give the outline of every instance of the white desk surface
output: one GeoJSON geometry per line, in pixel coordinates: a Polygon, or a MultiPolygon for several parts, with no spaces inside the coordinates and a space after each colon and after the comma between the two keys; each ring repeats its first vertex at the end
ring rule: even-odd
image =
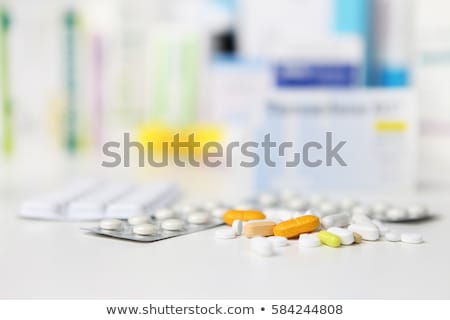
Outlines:
{"type": "Polygon", "coordinates": [[[429,204],[441,214],[439,218],[421,223],[402,224],[394,227],[399,230],[421,232],[426,240],[425,244],[417,245],[379,241],[333,249],[325,247],[300,250],[294,241],[275,256],[267,258],[257,256],[249,251],[249,241],[242,237],[235,240],[216,240],[211,230],[154,243],[138,243],[89,235],[80,231],[80,227],[93,223],[67,223],[25,220],[16,218],[17,201],[0,199],[0,298],[25,298],[74,299],[109,298],[126,299],[164,298],[233,299],[249,298],[330,299],[450,299],[450,218],[448,193],[432,194],[420,195],[420,200],[429,204]]]}

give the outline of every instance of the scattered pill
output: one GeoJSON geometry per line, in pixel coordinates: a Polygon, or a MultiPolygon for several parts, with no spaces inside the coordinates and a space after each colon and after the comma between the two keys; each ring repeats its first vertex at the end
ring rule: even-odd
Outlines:
{"type": "Polygon", "coordinates": [[[301,234],[298,241],[298,246],[301,247],[306,248],[319,247],[321,244],[320,240],[317,235],[318,234],[308,234],[304,233],[306,234],[301,234]]]}
{"type": "Polygon", "coordinates": [[[251,238],[258,236],[270,236],[274,235],[273,230],[276,224],[274,222],[270,221],[264,221],[260,222],[256,222],[248,223],[244,226],[243,231],[246,237],[251,238]]]}
{"type": "Polygon", "coordinates": [[[347,226],[350,222],[350,215],[347,213],[340,213],[338,214],[337,214],[326,216],[321,219],[321,223],[324,228],[327,229],[331,227],[342,227],[347,226]]]}
{"type": "Polygon", "coordinates": [[[413,219],[419,219],[428,216],[428,212],[426,208],[426,207],[419,205],[415,205],[408,207],[407,211],[408,217],[408,218],[413,219]]]}
{"type": "Polygon", "coordinates": [[[137,216],[133,216],[129,218],[128,217],[128,222],[130,225],[134,225],[145,224],[150,222],[150,217],[146,215],[139,215],[137,216]]]}
{"type": "Polygon", "coordinates": [[[303,233],[308,233],[313,231],[317,229],[320,224],[320,220],[316,216],[310,215],[305,215],[300,217],[286,221],[280,223],[275,226],[274,231],[274,235],[289,238],[293,238],[298,236],[303,233]]]}
{"type": "Polygon", "coordinates": [[[253,220],[261,220],[266,218],[266,217],[261,211],[253,210],[230,210],[225,213],[223,218],[225,223],[229,225],[231,225],[235,219],[236,220],[246,221],[253,220]]]}
{"type": "Polygon", "coordinates": [[[121,220],[115,219],[105,219],[100,222],[100,228],[106,230],[119,230],[122,228],[123,224],[121,220]]]}
{"type": "Polygon", "coordinates": [[[280,247],[287,246],[288,244],[288,240],[284,237],[275,236],[272,236],[268,237],[268,240],[271,241],[272,245],[275,247],[280,247]]]}
{"type": "Polygon", "coordinates": [[[134,226],[133,229],[133,233],[140,235],[146,236],[151,235],[158,233],[158,229],[155,225],[146,223],[148,224],[139,224],[134,226]]]}
{"type": "Polygon", "coordinates": [[[163,220],[168,219],[175,217],[175,211],[171,209],[167,208],[159,208],[161,209],[157,209],[154,213],[154,217],[159,220],[163,220]]]}
{"type": "Polygon", "coordinates": [[[336,235],[340,238],[342,245],[349,245],[353,244],[355,240],[354,237],[353,232],[347,229],[337,227],[333,227],[326,230],[329,232],[336,235]]]}
{"type": "Polygon", "coordinates": [[[243,222],[240,220],[234,220],[232,224],[232,229],[234,232],[236,236],[238,236],[242,235],[243,229],[243,222]]]}
{"type": "Polygon", "coordinates": [[[328,246],[335,248],[340,246],[341,244],[341,240],[339,236],[330,232],[322,230],[317,235],[321,243],[328,246]]]}
{"type": "Polygon", "coordinates": [[[188,215],[187,219],[189,223],[199,225],[208,223],[210,219],[210,217],[207,213],[203,212],[196,212],[188,215]]]}
{"type": "Polygon", "coordinates": [[[353,224],[368,224],[372,225],[373,224],[371,219],[370,219],[368,215],[360,213],[355,213],[352,215],[351,222],[353,224]]]}
{"type": "Polygon", "coordinates": [[[375,225],[367,223],[368,224],[352,224],[348,226],[348,229],[353,232],[355,232],[361,235],[362,239],[372,241],[378,240],[379,236],[379,232],[377,227],[375,225]]]}
{"type": "Polygon", "coordinates": [[[355,232],[353,232],[354,239],[354,243],[357,243],[358,244],[362,242],[362,236],[359,234],[355,232]]]}
{"type": "Polygon", "coordinates": [[[230,228],[223,228],[221,229],[216,230],[215,235],[216,238],[219,239],[232,239],[236,237],[235,231],[230,228]]]}
{"type": "Polygon", "coordinates": [[[389,228],[384,224],[380,221],[375,219],[371,220],[371,221],[379,230],[380,235],[383,235],[389,232],[389,228]]]}
{"type": "Polygon", "coordinates": [[[273,248],[272,243],[266,238],[260,237],[256,237],[251,239],[251,243],[250,246],[252,251],[257,254],[261,256],[269,256],[273,255],[273,248]]]}
{"type": "Polygon", "coordinates": [[[407,243],[414,244],[418,244],[423,242],[423,238],[421,234],[417,233],[402,233],[401,236],[401,241],[407,243]]]}
{"type": "Polygon", "coordinates": [[[391,231],[384,234],[384,238],[388,241],[393,242],[397,242],[401,240],[401,237],[400,233],[393,231],[391,231]]]}
{"type": "Polygon", "coordinates": [[[407,212],[405,209],[401,208],[391,208],[386,211],[386,218],[389,220],[397,221],[406,219],[407,217],[407,212]]]}
{"type": "Polygon", "coordinates": [[[184,226],[184,222],[182,220],[178,219],[166,219],[168,220],[164,220],[161,224],[161,227],[166,230],[171,231],[177,231],[182,230],[184,226]]]}

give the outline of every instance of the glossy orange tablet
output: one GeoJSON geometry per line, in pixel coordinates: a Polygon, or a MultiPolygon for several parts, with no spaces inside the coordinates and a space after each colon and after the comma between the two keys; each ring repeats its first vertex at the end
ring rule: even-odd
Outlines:
{"type": "Polygon", "coordinates": [[[312,232],[318,228],[320,224],[320,221],[318,217],[311,215],[304,215],[306,216],[301,216],[297,218],[285,221],[278,224],[274,227],[274,236],[280,236],[288,238],[293,238],[298,236],[303,233],[307,233],[312,232]]]}
{"type": "Polygon", "coordinates": [[[229,225],[231,225],[235,219],[236,220],[246,221],[253,220],[262,220],[266,218],[266,217],[261,211],[253,210],[228,210],[224,215],[224,222],[229,225]]]}

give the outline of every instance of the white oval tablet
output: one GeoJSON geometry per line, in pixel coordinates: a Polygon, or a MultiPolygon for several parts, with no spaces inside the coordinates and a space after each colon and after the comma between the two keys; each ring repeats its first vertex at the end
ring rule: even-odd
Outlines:
{"type": "Polygon", "coordinates": [[[208,223],[210,218],[208,214],[203,212],[197,212],[189,214],[187,219],[189,223],[199,225],[208,223]]]}
{"type": "Polygon", "coordinates": [[[331,215],[321,218],[321,222],[322,226],[326,229],[333,227],[342,227],[347,226],[350,222],[350,215],[346,213],[341,213],[337,214],[331,215]]]}
{"type": "Polygon", "coordinates": [[[393,231],[391,231],[384,234],[384,238],[388,241],[393,242],[397,242],[401,240],[401,237],[400,233],[393,231]]]}
{"type": "Polygon", "coordinates": [[[234,232],[236,236],[238,236],[242,235],[243,227],[243,222],[240,220],[234,220],[232,224],[232,229],[234,232]]]}
{"type": "Polygon", "coordinates": [[[267,238],[272,244],[275,247],[281,247],[286,246],[288,245],[288,241],[287,238],[279,236],[271,236],[267,238]]]}
{"type": "Polygon", "coordinates": [[[234,230],[231,229],[233,228],[222,228],[224,229],[220,229],[216,230],[215,235],[216,238],[219,239],[232,239],[236,237],[234,230]]]}
{"type": "Polygon", "coordinates": [[[100,222],[100,228],[106,230],[119,230],[122,228],[123,224],[124,223],[120,220],[116,219],[105,219],[100,222]]]}
{"type": "Polygon", "coordinates": [[[407,218],[407,212],[405,209],[401,208],[391,208],[386,211],[386,218],[389,220],[397,221],[398,220],[403,220],[407,218]]]}
{"type": "Polygon", "coordinates": [[[184,222],[182,220],[178,219],[166,219],[168,220],[164,220],[161,224],[161,227],[166,230],[171,231],[177,231],[182,230],[184,226],[184,222]]]}
{"type": "Polygon", "coordinates": [[[268,239],[261,237],[255,237],[250,240],[251,242],[250,247],[251,245],[251,250],[255,253],[261,256],[269,256],[273,255],[273,248],[272,244],[268,239]]]}
{"type": "Polygon", "coordinates": [[[349,245],[353,244],[354,240],[354,237],[353,232],[347,229],[337,227],[333,227],[326,230],[329,232],[336,235],[341,239],[341,243],[344,245],[349,245]]]}
{"type": "Polygon", "coordinates": [[[133,216],[129,218],[128,219],[128,223],[131,225],[145,224],[150,222],[150,217],[145,215],[140,215],[136,216],[133,216]]]}
{"type": "Polygon", "coordinates": [[[352,224],[348,226],[348,230],[357,233],[365,240],[374,241],[379,239],[379,231],[377,227],[375,225],[371,224],[352,224]]]}
{"type": "Polygon", "coordinates": [[[150,235],[154,235],[158,233],[158,227],[152,224],[138,224],[133,227],[133,233],[140,235],[146,236],[150,235]]]}
{"type": "Polygon", "coordinates": [[[155,210],[154,214],[153,214],[156,219],[161,220],[169,219],[175,217],[175,211],[171,209],[167,208],[161,208],[156,210],[155,210]]]}
{"type": "Polygon", "coordinates": [[[318,234],[301,234],[298,241],[298,246],[301,247],[306,248],[319,247],[321,244],[320,240],[317,235],[318,234]]]}
{"type": "Polygon", "coordinates": [[[378,228],[381,235],[383,235],[390,231],[389,228],[380,221],[375,219],[371,220],[371,222],[378,228]]]}
{"type": "Polygon", "coordinates": [[[418,244],[423,242],[423,238],[421,234],[417,233],[402,233],[401,236],[401,241],[407,243],[414,244],[418,244]]]}

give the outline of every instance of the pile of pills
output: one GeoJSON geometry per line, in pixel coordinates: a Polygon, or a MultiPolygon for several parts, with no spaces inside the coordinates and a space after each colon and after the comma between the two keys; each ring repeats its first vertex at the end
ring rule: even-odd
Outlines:
{"type": "Polygon", "coordinates": [[[381,221],[405,221],[427,218],[429,214],[425,206],[415,205],[406,208],[396,207],[385,204],[379,203],[372,206],[362,205],[355,201],[347,199],[339,203],[330,201],[319,195],[314,195],[308,198],[299,196],[293,193],[282,193],[277,195],[269,194],[264,194],[249,202],[237,205],[235,209],[229,210],[223,214],[223,221],[230,226],[216,230],[216,239],[232,239],[242,235],[250,239],[250,247],[253,252],[262,256],[269,256],[273,254],[276,247],[288,245],[288,240],[295,240],[300,248],[309,248],[323,246],[334,248],[360,243],[364,240],[369,241],[385,240],[391,242],[402,242],[412,244],[418,244],[423,242],[422,234],[416,233],[401,233],[390,229],[381,221]]]}

